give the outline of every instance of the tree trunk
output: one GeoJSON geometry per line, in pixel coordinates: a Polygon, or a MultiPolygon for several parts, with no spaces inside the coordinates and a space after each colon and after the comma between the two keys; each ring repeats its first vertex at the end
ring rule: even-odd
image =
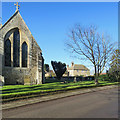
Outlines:
{"type": "Polygon", "coordinates": [[[95,78],[95,84],[98,85],[99,84],[97,75],[95,78]]]}
{"type": "Polygon", "coordinates": [[[95,68],[95,84],[98,85],[99,84],[98,81],[97,71],[96,66],[94,66],[95,68]]]}
{"type": "Polygon", "coordinates": [[[98,78],[100,74],[99,73],[99,69],[100,71],[99,66],[98,64],[98,78]]]}

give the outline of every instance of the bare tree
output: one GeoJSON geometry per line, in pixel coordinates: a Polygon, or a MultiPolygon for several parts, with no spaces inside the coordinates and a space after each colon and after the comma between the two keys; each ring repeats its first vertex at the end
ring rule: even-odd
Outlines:
{"type": "Polygon", "coordinates": [[[73,53],[77,55],[77,56],[81,56],[81,55],[91,62],[94,66],[95,76],[95,84],[98,84],[98,79],[97,79],[100,73],[104,70],[105,66],[109,60],[110,57],[113,51],[114,47],[114,45],[113,44],[109,42],[109,36],[106,36],[106,38],[103,34],[101,35],[97,32],[97,28],[96,27],[92,25],[87,28],[84,28],[79,25],[75,25],[74,28],[71,29],[68,35],[68,41],[66,42],[67,50],[68,50],[73,53]]]}

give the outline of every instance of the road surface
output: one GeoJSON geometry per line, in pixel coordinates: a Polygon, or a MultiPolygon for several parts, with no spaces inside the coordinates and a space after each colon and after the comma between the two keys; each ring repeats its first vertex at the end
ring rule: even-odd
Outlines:
{"type": "Polygon", "coordinates": [[[88,93],[80,95],[72,96],[60,99],[50,101],[46,102],[38,103],[21,107],[15,108],[16,109],[3,110],[3,118],[118,118],[118,88],[114,88],[112,89],[105,90],[89,93],[88,93]]]}

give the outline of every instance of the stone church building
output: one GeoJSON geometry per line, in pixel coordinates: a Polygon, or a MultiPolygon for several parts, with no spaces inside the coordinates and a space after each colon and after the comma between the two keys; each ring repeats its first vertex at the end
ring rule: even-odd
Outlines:
{"type": "Polygon", "coordinates": [[[10,85],[11,84],[40,84],[44,83],[44,59],[42,55],[42,51],[32,35],[30,31],[22,18],[18,9],[16,11],[1,28],[0,31],[0,43],[0,56],[2,56],[2,66],[1,65],[0,67],[2,67],[2,76],[4,77],[4,84],[10,85]]]}

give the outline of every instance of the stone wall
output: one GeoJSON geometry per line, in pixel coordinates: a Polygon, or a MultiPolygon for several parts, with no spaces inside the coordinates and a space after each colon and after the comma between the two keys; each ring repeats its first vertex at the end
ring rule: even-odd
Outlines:
{"type": "MultiPolygon", "coordinates": [[[[76,79],[76,82],[83,81],[89,81],[94,80],[94,76],[89,76],[85,77],[81,76],[70,76],[66,77],[68,76],[63,76],[60,81],[62,80],[65,81],[70,82],[74,82],[76,79]]],[[[58,78],[54,77],[46,77],[46,79],[48,79],[52,81],[54,81],[58,78]]]]}
{"type": "Polygon", "coordinates": [[[81,75],[85,76],[89,76],[90,75],[90,71],[89,70],[85,71],[87,70],[74,70],[74,76],[81,75]]]}
{"type": "Polygon", "coordinates": [[[4,77],[0,75],[0,86],[3,86],[4,84],[4,77]]]}
{"type": "Polygon", "coordinates": [[[90,71],[89,70],[85,71],[86,70],[82,71],[84,70],[67,70],[69,71],[69,75],[72,76],[78,76],[82,75],[85,76],[89,76],[90,75],[90,71]]]}
{"type": "Polygon", "coordinates": [[[3,44],[2,31],[0,29],[0,86],[4,84],[4,77],[2,75],[2,70],[3,58],[3,44]]]}
{"type": "Polygon", "coordinates": [[[4,67],[3,73],[5,80],[5,84],[9,85],[10,84],[24,84],[25,76],[29,76],[29,80],[30,78],[30,73],[28,67],[27,69],[21,68],[8,67],[4,67]]]}
{"type": "MultiPolygon", "coordinates": [[[[44,59],[42,57],[42,52],[40,48],[36,42],[28,28],[22,18],[19,12],[17,12],[6,22],[8,23],[5,23],[0,31],[2,31],[2,36],[3,40],[4,41],[8,38],[10,39],[11,43],[11,67],[6,67],[4,63],[4,55],[3,58],[3,64],[2,68],[3,68],[2,72],[3,72],[2,74],[5,78],[5,84],[41,84],[43,80],[44,76],[43,71],[44,71],[42,65],[43,67],[44,61],[44,59]],[[20,66],[18,67],[13,67],[13,33],[16,28],[19,29],[20,37],[20,66]],[[25,42],[26,42],[28,46],[28,56],[27,67],[22,67],[22,43],[25,42]],[[38,66],[39,62],[40,61],[41,70],[40,67],[38,66]]],[[[4,50],[4,43],[3,41],[3,48],[4,50]]]]}
{"type": "Polygon", "coordinates": [[[3,42],[1,38],[0,39],[0,75],[2,75],[2,64],[3,52],[3,48],[2,50],[3,46],[2,48],[3,42]]]}

